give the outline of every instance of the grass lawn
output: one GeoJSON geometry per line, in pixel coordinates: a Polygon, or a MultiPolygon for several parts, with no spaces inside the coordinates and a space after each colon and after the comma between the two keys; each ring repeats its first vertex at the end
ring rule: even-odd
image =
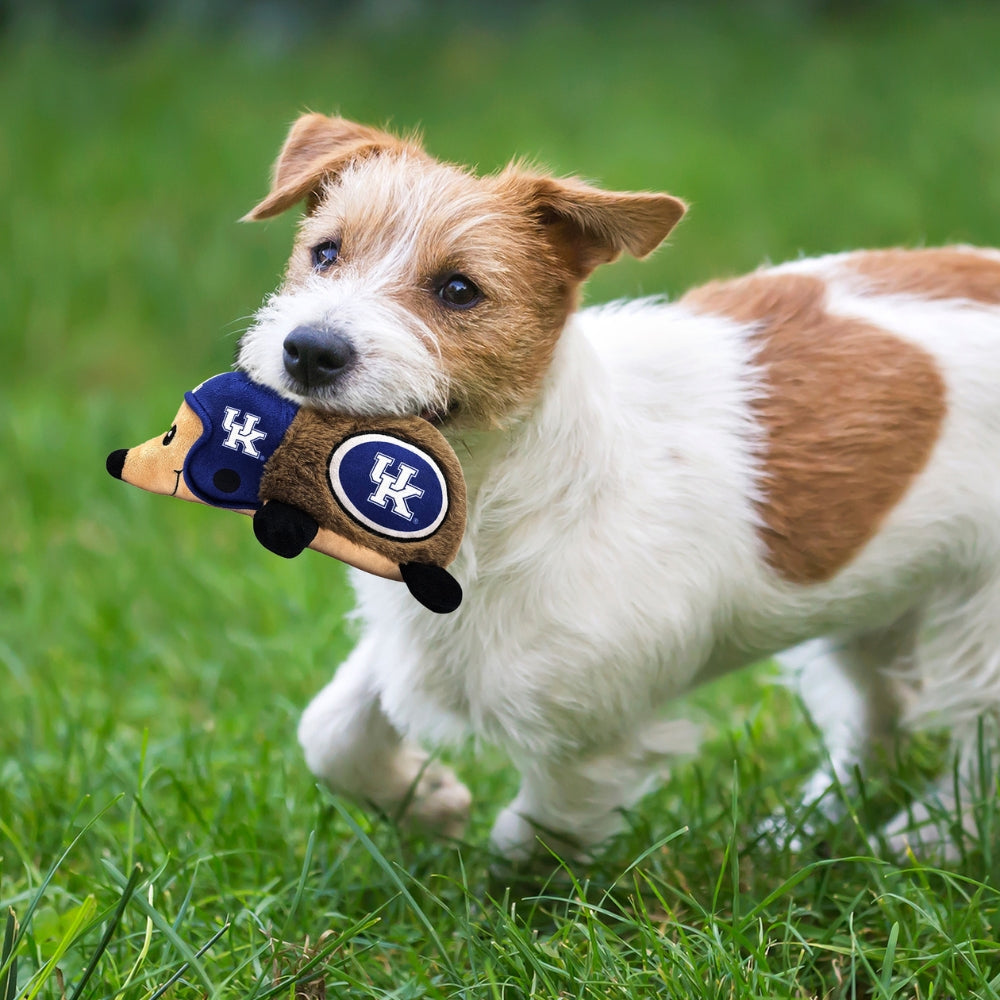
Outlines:
{"type": "MultiPolygon", "coordinates": [[[[235,30],[236,42],[167,28],[124,42],[73,41],[33,26],[0,37],[0,778],[0,998],[203,997],[408,997],[983,998],[1000,996],[1000,870],[993,794],[985,796],[979,839],[952,868],[879,861],[879,843],[862,822],[837,825],[801,854],[755,841],[755,824],[793,801],[797,784],[819,758],[814,733],[766,665],[695,694],[688,709],[707,726],[704,751],[643,802],[601,863],[531,885],[491,875],[486,839],[494,813],[514,791],[515,777],[496,752],[459,748],[450,757],[477,797],[472,824],[461,846],[403,837],[388,819],[367,816],[315,787],[293,740],[297,714],[353,643],[344,575],[334,561],[308,555],[287,564],[262,551],[243,520],[131,491],[105,476],[104,455],[164,428],[185,389],[230,364],[238,332],[280,274],[294,220],[240,227],[233,221],[256,202],[288,122],[304,107],[423,130],[433,153],[493,170],[515,153],[613,186],[667,189],[692,201],[691,215],[652,262],[615,264],[591,281],[590,299],[666,291],[790,256],[870,245],[1000,241],[1000,7],[921,3],[834,19],[801,4],[743,6],[647,5],[610,11],[514,6],[508,25],[479,24],[476,13],[435,7],[393,26],[357,16],[301,36],[235,30]]],[[[900,788],[883,788],[857,806],[866,816],[888,813],[900,788]]],[[[924,741],[917,765],[933,760],[936,744],[924,741]]]]}

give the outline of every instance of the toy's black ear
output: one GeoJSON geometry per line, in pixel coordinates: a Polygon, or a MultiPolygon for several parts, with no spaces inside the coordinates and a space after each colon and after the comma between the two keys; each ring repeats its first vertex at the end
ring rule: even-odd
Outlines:
{"type": "Polygon", "coordinates": [[[400,564],[400,570],[403,580],[411,594],[419,603],[432,612],[443,614],[456,610],[461,603],[463,595],[461,586],[455,578],[442,567],[426,564],[412,562],[400,564]]]}
{"type": "Polygon", "coordinates": [[[310,515],[295,507],[276,500],[272,500],[265,503],[253,516],[253,527],[255,536],[264,547],[278,555],[287,558],[292,558],[300,554],[314,539],[318,531],[318,524],[310,515]]]}

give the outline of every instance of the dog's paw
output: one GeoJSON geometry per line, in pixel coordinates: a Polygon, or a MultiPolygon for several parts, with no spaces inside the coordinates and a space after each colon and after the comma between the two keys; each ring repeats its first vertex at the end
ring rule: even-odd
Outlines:
{"type": "Polygon", "coordinates": [[[784,852],[801,854],[816,832],[810,824],[803,825],[794,823],[784,812],[774,812],[759,822],[751,831],[749,839],[755,849],[773,853],[784,852]]]}
{"type": "Polygon", "coordinates": [[[823,837],[832,827],[844,822],[848,815],[839,781],[825,768],[816,772],[806,781],[798,795],[784,808],[777,809],[754,826],[748,839],[755,848],[772,852],[788,852],[799,854],[809,850],[824,849],[823,837]]]}
{"type": "Polygon", "coordinates": [[[557,860],[587,862],[592,860],[592,853],[581,840],[568,833],[550,830],[533,821],[519,810],[516,801],[502,810],[498,815],[491,832],[490,841],[492,850],[507,862],[516,865],[538,865],[551,867],[557,860]]]}
{"type": "Polygon", "coordinates": [[[529,860],[540,850],[535,826],[531,823],[512,806],[508,806],[499,813],[493,827],[490,838],[491,847],[500,856],[510,862],[524,862],[529,860]]]}
{"type": "Polygon", "coordinates": [[[460,838],[464,832],[468,821],[472,799],[471,793],[450,768],[434,761],[424,768],[413,788],[400,819],[401,825],[430,832],[448,838],[460,838]]]}
{"type": "Polygon", "coordinates": [[[925,861],[935,861],[951,864],[961,860],[962,853],[955,837],[972,832],[970,823],[962,823],[963,830],[959,832],[956,818],[939,809],[930,809],[925,803],[917,802],[909,809],[903,810],[885,825],[882,834],[891,856],[900,861],[914,859],[925,861]]]}

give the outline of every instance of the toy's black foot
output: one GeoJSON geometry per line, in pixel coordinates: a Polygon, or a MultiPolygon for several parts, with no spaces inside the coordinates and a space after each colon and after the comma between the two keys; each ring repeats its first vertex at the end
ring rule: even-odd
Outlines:
{"type": "Polygon", "coordinates": [[[272,500],[265,503],[253,516],[253,527],[255,536],[263,546],[278,555],[287,558],[292,558],[300,554],[316,536],[318,529],[318,524],[311,516],[300,509],[276,500],[272,500]]]}
{"type": "Polygon", "coordinates": [[[460,584],[443,567],[419,563],[407,563],[399,565],[403,580],[413,597],[426,608],[435,613],[450,613],[460,606],[463,596],[460,584]]]}
{"type": "Polygon", "coordinates": [[[127,454],[128,449],[119,449],[112,452],[107,456],[106,463],[106,468],[109,474],[115,478],[121,480],[122,474],[127,454]]]}

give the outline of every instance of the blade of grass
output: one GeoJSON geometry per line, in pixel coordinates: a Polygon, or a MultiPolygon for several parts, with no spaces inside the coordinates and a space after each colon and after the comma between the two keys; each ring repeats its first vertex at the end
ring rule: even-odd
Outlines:
{"type": "Polygon", "coordinates": [[[336,798],[330,797],[334,807],[376,863],[390,879],[407,902],[415,916],[423,926],[442,959],[449,972],[458,983],[460,978],[452,960],[432,923],[411,893],[396,870],[341,803],[336,798]]]}
{"type": "Polygon", "coordinates": [[[0,978],[4,975],[8,968],[7,964],[11,962],[36,910],[40,904],[46,890],[60,867],[83,837],[123,796],[117,795],[81,828],[50,868],[36,890],[16,933],[7,959],[0,963],[0,978]]]}
{"type": "MultiPolygon", "coordinates": [[[[115,994],[112,1000],[125,993],[148,954],[152,940],[153,924],[151,919],[147,915],[142,945],[138,955],[129,970],[124,982],[115,994]]],[[[152,906],[153,885],[148,886],[148,901],[152,906]]]]}
{"type": "MultiPolygon", "coordinates": [[[[170,978],[151,994],[148,1000],[157,1000],[185,973],[192,963],[190,961],[182,964],[170,978]]],[[[194,960],[200,959],[231,926],[231,922],[228,918],[224,924],[194,955],[194,960]]]]}
{"type": "Polygon", "coordinates": [[[891,927],[884,954],[880,975],[880,985],[885,998],[891,997],[893,993],[890,988],[896,949],[900,930],[899,922],[897,920],[891,927]]]}
{"type": "MultiPolygon", "coordinates": [[[[205,969],[199,961],[198,956],[187,942],[182,939],[170,923],[151,903],[141,896],[134,896],[137,906],[146,916],[150,918],[155,926],[179,952],[189,966],[194,970],[210,995],[213,991],[213,985],[205,969]]],[[[106,859],[101,859],[101,863],[115,881],[123,888],[127,885],[128,881],[122,873],[106,859]]]]}
{"type": "Polygon", "coordinates": [[[252,1000],[267,1000],[287,990],[294,990],[297,985],[307,980],[312,972],[332,953],[352,938],[378,923],[380,919],[377,915],[390,901],[386,901],[377,909],[356,922],[339,934],[325,942],[322,948],[318,951],[290,977],[276,984],[265,992],[251,994],[252,1000]]]}
{"type": "Polygon", "coordinates": [[[18,923],[14,910],[9,908],[7,918],[2,949],[0,949],[0,962],[4,971],[0,971],[0,1000],[13,1000],[17,987],[17,964],[14,952],[14,942],[18,927],[18,923]]]}
{"type": "Polygon", "coordinates": [[[316,832],[314,828],[310,833],[307,841],[302,865],[294,896],[288,910],[286,917],[278,934],[278,938],[284,938],[288,927],[296,914],[301,903],[307,884],[316,842],[316,832]]]}
{"type": "Polygon", "coordinates": [[[139,881],[142,871],[141,866],[137,864],[133,868],[132,873],[124,889],[114,912],[106,927],[103,935],[87,966],[69,999],[78,1000],[84,988],[96,969],[100,959],[109,945],[139,881]]]}
{"type": "Polygon", "coordinates": [[[80,931],[92,917],[97,908],[96,899],[92,895],[86,897],[84,901],[78,906],[70,924],[56,946],[55,950],[44,966],[33,978],[33,984],[24,995],[24,1000],[33,1000],[49,980],[59,962],[70,946],[76,939],[80,931]]]}

